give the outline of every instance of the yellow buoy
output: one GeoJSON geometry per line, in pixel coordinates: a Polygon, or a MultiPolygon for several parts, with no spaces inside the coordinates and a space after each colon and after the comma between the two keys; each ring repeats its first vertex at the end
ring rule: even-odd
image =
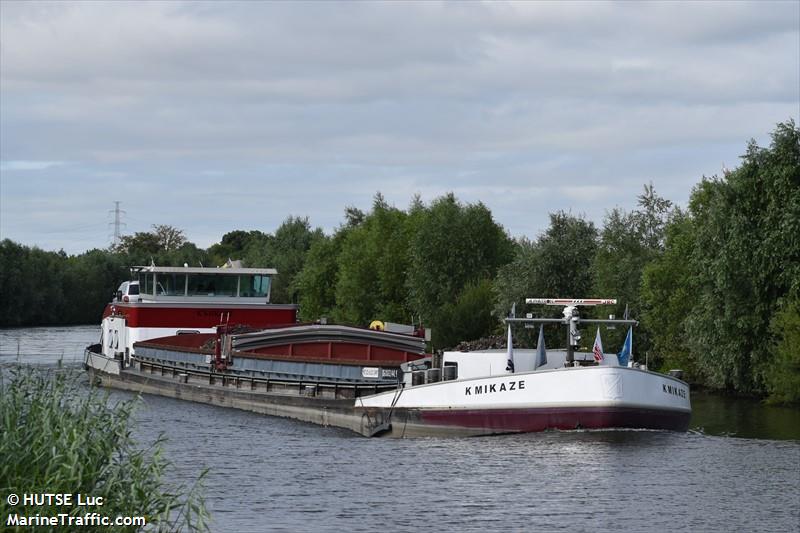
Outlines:
{"type": "Polygon", "coordinates": [[[374,330],[383,331],[385,330],[385,326],[383,322],[379,320],[375,320],[370,323],[369,328],[370,329],[374,330]]]}

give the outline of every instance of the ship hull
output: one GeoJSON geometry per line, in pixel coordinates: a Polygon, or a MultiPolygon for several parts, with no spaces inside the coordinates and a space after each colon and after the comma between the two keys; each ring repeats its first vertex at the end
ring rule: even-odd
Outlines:
{"type": "Polygon", "coordinates": [[[547,379],[541,373],[516,374],[513,378],[498,378],[435,383],[406,389],[388,390],[382,393],[363,386],[361,389],[332,388],[312,379],[303,383],[265,381],[244,376],[187,371],[184,368],[139,363],[139,366],[123,368],[122,363],[87,349],[86,366],[93,379],[104,386],[284,417],[325,426],[343,428],[365,436],[422,437],[423,436],[465,436],[536,432],[545,430],[624,429],[687,431],[691,414],[687,385],[679,380],[646,371],[628,375],[626,369],[616,369],[588,375],[577,370],[562,376],[552,371],[547,379]],[[565,402],[561,405],[539,400],[547,383],[557,383],[556,376],[578,383],[589,376],[607,384],[591,406],[587,390],[580,402],[565,402]],[[457,390],[470,393],[467,397],[475,396],[476,386],[486,386],[500,395],[499,384],[515,382],[514,392],[521,392],[516,405],[506,397],[502,404],[488,395],[472,406],[459,405],[451,398],[452,406],[414,405],[434,402],[457,390]],[[662,393],[675,398],[670,406],[664,399],[637,395],[633,384],[662,388],[662,393]],[[686,387],[687,395],[663,393],[664,386],[686,387]],[[627,376],[631,391],[627,398],[623,395],[627,376]],[[540,380],[538,389],[528,387],[540,380]]]}
{"type": "Polygon", "coordinates": [[[637,429],[683,431],[688,430],[691,413],[632,407],[552,407],[548,408],[535,408],[450,410],[395,409],[391,417],[392,427],[391,436],[398,437],[439,436],[469,436],[537,432],[548,430],[582,430],[637,429]]]}
{"type": "Polygon", "coordinates": [[[95,385],[138,393],[149,394],[199,403],[243,410],[273,416],[292,419],[324,426],[343,428],[364,436],[371,437],[386,430],[383,410],[358,408],[354,406],[352,395],[333,392],[324,397],[313,382],[300,383],[268,382],[208,373],[188,373],[178,368],[132,367],[122,368],[119,361],[86,350],[85,366],[91,380],[95,385]],[[320,395],[306,395],[305,390],[311,384],[320,395]]]}
{"type": "Polygon", "coordinates": [[[642,429],[686,431],[689,426],[691,411],[688,384],[670,376],[636,369],[610,366],[594,366],[529,372],[482,378],[433,383],[404,389],[400,395],[385,393],[361,398],[364,407],[381,407],[391,410],[393,430],[402,436],[439,434],[474,435],[541,431],[551,429],[563,430],[584,429],[642,429]]]}

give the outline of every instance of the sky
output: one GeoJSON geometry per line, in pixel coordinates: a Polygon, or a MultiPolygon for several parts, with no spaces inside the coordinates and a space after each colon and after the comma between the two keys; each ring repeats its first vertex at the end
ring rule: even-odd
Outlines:
{"type": "Polygon", "coordinates": [[[610,208],[633,209],[645,183],[653,182],[656,192],[683,207],[700,179],[737,167],[750,139],[766,147],[777,122],[800,121],[800,1],[722,2],[523,2],[275,2],[25,2],[1,0],[0,5],[0,239],[75,254],[111,244],[114,201],[120,201],[124,234],[150,230],[153,224],[175,225],[195,244],[206,248],[234,229],[272,232],[289,216],[307,216],[311,224],[331,233],[342,223],[347,205],[369,211],[377,191],[398,208],[407,209],[416,193],[427,203],[451,191],[464,203],[483,202],[512,237],[537,238],[549,225],[548,213],[563,210],[601,224],[610,208]]]}

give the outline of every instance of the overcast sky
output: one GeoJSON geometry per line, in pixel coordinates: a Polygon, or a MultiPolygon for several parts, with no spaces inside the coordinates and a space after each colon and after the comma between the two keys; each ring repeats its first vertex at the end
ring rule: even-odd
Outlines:
{"type": "Polygon", "coordinates": [[[800,2],[444,3],[88,2],[26,3],[2,0],[0,12],[0,236],[32,246],[75,253],[110,244],[113,201],[121,201],[127,233],[148,230],[152,224],[170,224],[183,229],[190,240],[205,248],[233,229],[272,231],[289,215],[304,216],[330,233],[342,222],[346,205],[368,210],[378,190],[395,206],[405,209],[416,192],[427,202],[451,190],[462,202],[484,202],[511,235],[534,238],[548,226],[548,212],[565,209],[599,223],[610,207],[633,208],[644,183],[653,181],[657,192],[683,206],[700,177],[736,167],[749,139],[766,146],[776,123],[800,116],[800,2]]]}

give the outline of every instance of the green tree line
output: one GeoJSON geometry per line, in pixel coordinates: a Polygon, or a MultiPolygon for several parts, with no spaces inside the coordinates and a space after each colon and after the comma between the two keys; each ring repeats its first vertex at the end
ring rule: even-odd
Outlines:
{"type": "MultiPolygon", "coordinates": [[[[639,320],[634,351],[654,368],[683,368],[691,381],[724,390],[766,395],[783,402],[800,402],[800,352],[797,348],[800,298],[800,131],[793,121],[777,125],[769,148],[750,143],[739,167],[697,183],[684,210],[658,195],[652,184],[645,185],[634,210],[610,209],[599,228],[583,217],[564,212],[550,213],[550,225],[537,237],[512,239],[483,203],[462,203],[451,193],[425,204],[416,196],[405,210],[388,204],[378,192],[368,213],[348,206],[341,224],[329,235],[311,225],[308,218],[290,216],[272,233],[236,230],[226,234],[206,251],[187,241],[182,231],[165,225],[124,238],[112,249],[91,251],[75,256],[29,248],[5,239],[0,245],[0,326],[96,322],[112,290],[127,277],[127,266],[138,264],[182,265],[221,265],[228,259],[243,259],[248,266],[273,266],[280,272],[273,282],[273,302],[299,302],[302,321],[321,319],[366,326],[373,319],[424,324],[433,329],[433,346],[440,348],[502,332],[502,317],[530,296],[587,297],[616,297],[619,306],[601,311],[622,316],[627,305],[630,316],[639,320]]],[[[611,350],[621,345],[625,330],[605,331],[604,342],[611,350]]],[[[547,331],[548,346],[563,345],[559,331],[547,331]]]]}

